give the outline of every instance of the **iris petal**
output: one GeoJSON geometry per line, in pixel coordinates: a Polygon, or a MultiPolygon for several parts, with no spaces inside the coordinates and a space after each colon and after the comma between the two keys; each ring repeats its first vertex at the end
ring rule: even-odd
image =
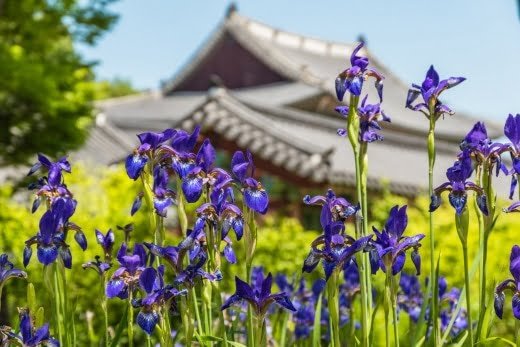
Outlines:
{"type": "Polygon", "coordinates": [[[267,210],[269,200],[266,191],[262,189],[247,188],[244,190],[244,194],[246,205],[253,210],[262,214],[265,214],[267,210]]]}
{"type": "Polygon", "coordinates": [[[142,171],[148,160],[146,156],[138,154],[134,154],[128,156],[125,162],[125,165],[126,171],[129,177],[135,180],[139,177],[142,171]]]}
{"type": "Polygon", "coordinates": [[[140,311],[137,316],[137,323],[146,334],[150,335],[153,333],[154,329],[157,324],[159,320],[159,316],[157,312],[153,311],[149,312],[146,312],[140,311]]]}
{"type": "Polygon", "coordinates": [[[113,279],[109,281],[108,282],[106,288],[106,296],[109,298],[113,298],[117,296],[120,296],[124,291],[126,286],[123,280],[121,279],[113,279]]]}
{"type": "Polygon", "coordinates": [[[54,262],[58,256],[58,250],[56,246],[55,245],[52,245],[48,246],[39,246],[37,249],[37,256],[39,261],[44,265],[48,265],[54,262]]]}
{"type": "Polygon", "coordinates": [[[185,196],[187,201],[191,203],[198,201],[202,193],[203,185],[203,179],[199,176],[187,176],[182,182],[182,190],[185,196]]]}

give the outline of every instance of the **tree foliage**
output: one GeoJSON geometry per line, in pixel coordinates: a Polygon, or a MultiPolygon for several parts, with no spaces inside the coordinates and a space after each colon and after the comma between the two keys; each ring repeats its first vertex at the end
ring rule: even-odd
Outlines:
{"type": "Polygon", "coordinates": [[[117,15],[109,11],[109,5],[116,0],[26,0],[22,1],[10,0],[0,0],[0,84],[0,165],[24,163],[36,152],[43,152],[53,155],[58,155],[68,150],[76,148],[86,139],[88,125],[93,117],[92,99],[94,100],[92,63],[86,62],[75,50],[74,43],[95,44],[102,34],[109,30],[117,20],[117,15]]]}

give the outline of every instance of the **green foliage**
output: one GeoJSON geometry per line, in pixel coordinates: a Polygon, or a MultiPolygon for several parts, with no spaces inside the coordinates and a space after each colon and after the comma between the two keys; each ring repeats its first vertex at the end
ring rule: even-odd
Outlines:
{"type": "Polygon", "coordinates": [[[88,2],[76,0],[36,0],[18,1],[0,0],[0,82],[0,162],[0,166],[16,163],[23,163],[36,152],[44,152],[54,156],[79,146],[85,139],[89,122],[93,116],[91,102],[94,97],[91,83],[93,79],[91,65],[83,60],[73,47],[75,42],[92,44],[115,23],[117,16],[108,11],[108,6],[115,0],[93,0],[88,2]]]}
{"type": "MultiPolygon", "coordinates": [[[[94,229],[97,228],[104,232],[109,228],[115,229],[115,225],[124,225],[131,222],[135,223],[135,230],[132,236],[135,241],[151,240],[153,232],[149,228],[146,206],[133,217],[128,216],[133,199],[140,188],[140,183],[129,179],[121,166],[101,169],[79,164],[73,166],[73,173],[65,175],[68,185],[78,201],[78,207],[72,221],[81,226],[85,232],[89,245],[87,251],[82,252],[69,235],[69,241],[73,255],[73,269],[68,272],[69,297],[76,303],[76,317],[78,336],[82,345],[87,345],[89,338],[96,340],[101,337],[103,320],[98,298],[103,292],[98,276],[94,271],[82,269],[81,265],[101,252],[95,241],[94,229]],[[90,338],[88,324],[92,324],[90,338]]],[[[294,278],[301,277],[301,266],[318,231],[305,230],[299,221],[293,218],[277,217],[273,214],[263,219],[259,224],[257,249],[253,265],[260,265],[274,274],[282,272],[294,278]]],[[[0,240],[3,252],[8,252],[15,265],[21,267],[24,241],[36,233],[42,210],[33,215],[29,212],[32,198],[24,192],[15,193],[12,187],[0,187],[0,240]]],[[[462,254],[455,226],[453,209],[445,202],[435,213],[435,225],[438,237],[437,249],[441,252],[441,274],[447,278],[449,285],[463,286],[462,254]]],[[[518,242],[516,235],[517,215],[505,215],[500,218],[490,239],[488,265],[491,291],[496,282],[509,277],[508,269],[509,253],[513,244],[518,242]]],[[[385,192],[379,199],[373,199],[370,207],[372,224],[380,228],[386,220],[390,208],[396,204],[409,204],[409,225],[405,235],[424,233],[428,230],[427,198],[423,197],[411,201],[385,192]]],[[[3,288],[8,301],[2,307],[3,315],[10,318],[9,323],[16,322],[16,307],[26,305],[27,282],[22,280],[12,280],[3,288]]],[[[46,320],[50,318],[52,313],[48,293],[43,284],[42,266],[33,258],[28,268],[29,281],[36,287],[36,300],[30,299],[32,306],[43,306],[46,320]]],[[[243,276],[245,272],[243,264],[228,265],[223,260],[224,279],[221,287],[228,293],[234,291],[234,275],[243,276]]],[[[473,209],[470,209],[470,225],[468,238],[471,259],[477,254],[478,240],[477,224],[473,209]]],[[[115,330],[124,311],[124,302],[118,299],[109,300],[110,326],[115,330]]],[[[498,324],[493,324],[493,329],[500,330],[500,335],[506,337],[513,330],[510,310],[505,309],[505,319],[498,324]]],[[[243,242],[233,241],[239,259],[243,259],[243,242]]],[[[180,237],[172,231],[168,234],[169,244],[176,244],[180,237]]],[[[383,283],[382,276],[376,275],[375,288],[381,290],[383,283]]],[[[320,207],[303,207],[304,214],[316,212],[320,207]]],[[[123,232],[116,231],[116,246],[123,240],[123,232]]],[[[421,252],[422,259],[428,259],[428,247],[422,247],[421,252]]],[[[423,261],[422,279],[428,272],[428,261],[423,261]]],[[[408,258],[405,271],[413,272],[413,264],[408,258]]],[[[347,224],[347,232],[354,233],[353,224],[347,224]]],[[[310,280],[318,277],[319,273],[304,276],[310,280]]],[[[475,277],[472,290],[476,293],[478,282],[475,277]]],[[[376,341],[384,337],[376,331],[376,341]]],[[[190,214],[190,225],[193,225],[193,210],[190,214]]],[[[428,236],[423,241],[424,246],[428,244],[428,236]]],[[[141,334],[140,329],[136,329],[136,334],[141,334]]]]}
{"type": "Polygon", "coordinates": [[[94,95],[93,96],[95,100],[101,100],[105,99],[125,96],[135,94],[139,92],[134,88],[129,80],[125,79],[117,78],[112,79],[114,80],[105,80],[97,81],[92,83],[94,95]]]}

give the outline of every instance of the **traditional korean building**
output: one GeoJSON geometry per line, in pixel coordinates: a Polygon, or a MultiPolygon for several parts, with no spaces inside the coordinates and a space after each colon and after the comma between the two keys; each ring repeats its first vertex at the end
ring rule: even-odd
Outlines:
{"type": "MultiPolygon", "coordinates": [[[[336,135],[336,129],[345,126],[344,121],[333,110],[338,103],[335,97],[334,80],[338,73],[346,68],[355,43],[350,44],[326,41],[283,31],[243,16],[232,6],[221,23],[180,70],[163,84],[160,92],[107,100],[98,104],[99,114],[86,145],[76,156],[83,158],[91,158],[102,164],[120,163],[137,143],[136,133],[147,131],[159,131],[169,127],[180,127],[190,131],[197,124],[202,125],[202,133],[211,139],[215,146],[228,152],[247,148],[253,153],[256,164],[261,173],[296,189],[303,188],[299,198],[311,187],[322,188],[330,186],[348,188],[355,184],[354,159],[348,141],[336,135]]],[[[427,189],[427,163],[426,138],[428,122],[425,116],[404,108],[408,86],[366,48],[360,52],[369,57],[371,65],[385,76],[383,109],[392,119],[391,124],[383,124],[384,141],[369,145],[369,188],[375,190],[387,187],[394,193],[412,197],[427,189]]],[[[459,112],[454,116],[437,123],[437,158],[435,176],[435,184],[445,181],[445,170],[453,164],[461,140],[477,120],[459,112]]],[[[487,123],[491,138],[500,136],[502,130],[495,125],[487,123]]],[[[370,101],[378,102],[373,85],[366,85],[370,101]]]]}

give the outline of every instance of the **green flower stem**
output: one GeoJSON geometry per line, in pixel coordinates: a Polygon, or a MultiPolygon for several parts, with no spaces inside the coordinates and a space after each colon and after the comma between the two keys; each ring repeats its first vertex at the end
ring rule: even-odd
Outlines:
{"type": "Polygon", "coordinates": [[[109,347],[109,330],[108,317],[107,302],[107,298],[105,292],[106,285],[107,281],[107,277],[106,274],[103,274],[103,278],[101,292],[101,308],[103,312],[104,320],[104,336],[105,334],[104,343],[105,347],[109,347]]]}
{"type": "Polygon", "coordinates": [[[54,298],[54,306],[55,313],[54,311],[55,330],[58,336],[58,339],[61,345],[64,341],[63,337],[64,331],[63,322],[63,318],[61,310],[61,298],[60,298],[58,266],[56,261],[53,265],[53,292],[52,294],[54,298]]]}
{"type": "Polygon", "coordinates": [[[462,246],[463,250],[464,262],[465,286],[466,295],[467,313],[468,335],[469,342],[469,346],[474,346],[474,339],[473,330],[471,304],[470,294],[471,292],[470,287],[470,283],[469,279],[470,275],[469,272],[467,243],[462,246]]]}
{"type": "MultiPolygon", "coordinates": [[[[182,326],[184,327],[185,345],[188,346],[192,346],[193,329],[194,331],[190,310],[191,312],[190,306],[186,297],[187,296],[181,296],[181,305],[180,309],[181,314],[182,326]]],[[[191,293],[188,293],[188,297],[189,295],[191,293]]]]}
{"type": "Polygon", "coordinates": [[[334,270],[332,274],[327,282],[327,297],[329,312],[329,316],[331,328],[331,341],[333,347],[341,347],[340,341],[339,322],[339,296],[338,283],[339,271],[334,270]]]}
{"type": "Polygon", "coordinates": [[[516,346],[520,346],[520,321],[516,319],[515,320],[515,334],[516,346]]]}
{"type": "Polygon", "coordinates": [[[388,273],[386,273],[385,285],[384,290],[384,307],[385,329],[385,338],[386,346],[389,347],[390,345],[390,333],[391,335],[390,320],[391,300],[390,298],[391,294],[390,292],[389,277],[392,276],[388,273]]]}
{"type": "Polygon", "coordinates": [[[390,276],[390,286],[391,292],[390,290],[391,298],[390,296],[391,302],[391,306],[393,317],[393,327],[394,341],[394,345],[395,347],[399,347],[399,341],[398,322],[397,309],[398,311],[397,304],[397,284],[396,277],[391,275],[391,272],[389,272],[390,276]]]}
{"type": "Polygon", "coordinates": [[[196,291],[195,287],[191,287],[190,292],[188,295],[189,306],[194,308],[193,309],[195,314],[195,318],[197,322],[197,327],[199,335],[205,335],[203,326],[206,324],[201,320],[200,312],[198,307],[198,303],[196,291]]]}
{"type": "MultiPolygon", "coordinates": [[[[361,207],[362,220],[361,229],[356,229],[356,239],[367,234],[368,224],[367,187],[368,164],[367,147],[366,143],[360,145],[359,138],[359,132],[360,122],[357,113],[357,106],[359,102],[359,96],[351,95],[349,105],[349,113],[347,117],[347,134],[354,153],[355,161],[357,199],[361,207]]],[[[358,259],[360,278],[361,304],[361,314],[362,318],[361,331],[361,345],[369,347],[370,325],[371,297],[367,294],[371,292],[371,279],[368,267],[368,256],[364,254],[357,257],[358,259]]]]}
{"type": "MultiPolygon", "coordinates": [[[[252,264],[256,248],[257,228],[256,223],[254,217],[254,211],[250,210],[243,202],[243,211],[245,222],[244,230],[246,264],[246,278],[248,283],[251,280],[252,264]]],[[[250,307],[248,307],[247,318],[247,338],[248,346],[251,346],[255,342],[254,337],[258,332],[255,332],[255,325],[254,321],[253,314],[250,307]]]]}
{"type": "MultiPolygon", "coordinates": [[[[433,212],[429,213],[430,262],[430,278],[432,279],[430,282],[430,293],[433,293],[432,298],[432,303],[431,307],[433,324],[433,346],[438,346],[439,338],[439,322],[438,318],[439,312],[439,300],[437,295],[434,294],[438,291],[437,285],[438,281],[436,277],[435,262],[435,233],[433,219],[433,212]]],[[[427,139],[428,159],[428,178],[429,198],[433,195],[433,183],[434,168],[436,159],[435,136],[435,124],[436,120],[435,116],[435,109],[434,105],[430,105],[429,130],[427,139]]]]}
{"type": "Polygon", "coordinates": [[[474,346],[474,339],[472,319],[471,302],[470,276],[469,267],[468,251],[467,244],[467,240],[469,221],[469,215],[468,210],[466,207],[460,215],[456,214],[455,215],[457,231],[462,246],[464,266],[465,288],[467,311],[468,337],[469,346],[474,346]]]}
{"type": "Polygon", "coordinates": [[[134,329],[133,331],[134,325],[134,312],[132,304],[133,296],[132,290],[133,289],[129,288],[128,303],[127,301],[128,307],[128,323],[127,327],[128,343],[129,347],[133,347],[134,345],[134,329]]]}
{"type": "Polygon", "coordinates": [[[263,315],[259,315],[261,316],[256,316],[254,317],[255,323],[255,332],[254,347],[260,347],[267,346],[267,341],[264,341],[265,331],[266,327],[265,326],[265,320],[263,315]]]}
{"type": "Polygon", "coordinates": [[[146,338],[147,344],[146,342],[147,347],[152,347],[151,336],[147,334],[146,333],[146,338]]]}
{"type": "Polygon", "coordinates": [[[222,307],[222,297],[220,289],[220,284],[217,282],[212,282],[213,291],[215,292],[216,302],[218,308],[219,318],[220,336],[223,340],[223,345],[224,347],[228,346],[228,342],[225,324],[224,315],[223,311],[219,309],[222,307]]]}

